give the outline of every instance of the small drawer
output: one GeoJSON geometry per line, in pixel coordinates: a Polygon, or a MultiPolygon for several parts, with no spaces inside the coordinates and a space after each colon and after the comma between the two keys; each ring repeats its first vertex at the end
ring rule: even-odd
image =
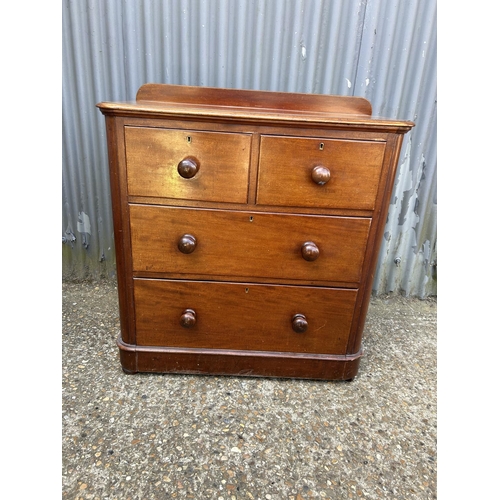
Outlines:
{"type": "Polygon", "coordinates": [[[246,203],[250,152],[251,136],[246,134],[210,132],[126,126],[125,131],[128,194],[132,196],[162,197],[167,198],[221,202],[246,203]]]}
{"type": "Polygon", "coordinates": [[[385,143],[378,142],[268,136],[262,136],[261,141],[257,199],[257,203],[265,205],[347,209],[374,210],[385,150],[385,143]]]}
{"type": "Polygon", "coordinates": [[[144,346],[188,347],[194,348],[311,353],[345,354],[353,315],[357,291],[343,289],[234,283],[134,279],[134,292],[137,344],[144,346]]]}
{"type": "Polygon", "coordinates": [[[130,209],[133,267],[136,274],[142,271],[186,275],[194,275],[234,277],[251,277],[261,280],[281,279],[303,280],[309,283],[334,282],[360,282],[371,218],[338,217],[284,214],[139,205],[131,204],[130,209]]]}

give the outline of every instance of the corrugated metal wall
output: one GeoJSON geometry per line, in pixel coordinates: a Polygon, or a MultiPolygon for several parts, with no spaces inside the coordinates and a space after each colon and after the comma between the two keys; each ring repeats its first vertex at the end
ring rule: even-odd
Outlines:
{"type": "Polygon", "coordinates": [[[114,274],[115,264],[104,120],[95,106],[99,101],[134,100],[137,89],[146,82],[361,96],[371,100],[374,115],[415,121],[416,127],[405,136],[396,183],[374,283],[374,293],[394,292],[423,297],[436,294],[437,239],[436,217],[436,0],[238,0],[145,0],[141,1],[97,0],[63,1],[63,193],[62,227],[63,237],[63,277],[67,279],[97,278],[114,274]]]}

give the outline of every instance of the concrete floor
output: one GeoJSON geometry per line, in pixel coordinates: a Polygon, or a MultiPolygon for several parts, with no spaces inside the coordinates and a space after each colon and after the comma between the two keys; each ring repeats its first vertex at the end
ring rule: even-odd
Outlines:
{"type": "Polygon", "coordinates": [[[313,498],[336,499],[436,499],[437,462],[436,447],[436,301],[389,297],[372,299],[365,329],[365,353],[358,376],[351,383],[249,378],[172,375],[127,375],[121,371],[115,340],[119,331],[116,282],[63,283],[62,499],[213,499],[296,500],[313,498]]]}

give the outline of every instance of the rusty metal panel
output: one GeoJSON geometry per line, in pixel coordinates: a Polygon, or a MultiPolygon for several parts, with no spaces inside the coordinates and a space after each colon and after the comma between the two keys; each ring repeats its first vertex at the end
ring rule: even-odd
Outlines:
{"type": "Polygon", "coordinates": [[[362,96],[371,100],[375,115],[415,120],[416,126],[404,141],[398,175],[374,283],[374,293],[394,292],[423,296],[436,293],[436,15],[436,0],[385,1],[283,0],[146,0],[134,2],[87,0],[63,2],[63,277],[68,278],[91,278],[114,275],[115,263],[104,120],[95,106],[99,101],[134,100],[137,89],[145,82],[362,96]]]}

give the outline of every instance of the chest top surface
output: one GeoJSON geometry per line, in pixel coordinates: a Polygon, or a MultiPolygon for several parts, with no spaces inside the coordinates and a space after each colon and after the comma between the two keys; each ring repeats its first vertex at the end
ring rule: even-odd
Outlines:
{"type": "Polygon", "coordinates": [[[360,97],[248,90],[218,88],[149,83],[141,86],[137,93],[135,102],[102,102],[97,105],[103,114],[126,116],[185,118],[193,117],[210,120],[219,119],[251,123],[259,122],[272,124],[331,127],[340,126],[356,130],[375,130],[399,133],[405,133],[414,126],[413,122],[372,117],[372,108],[369,101],[360,97]]]}

